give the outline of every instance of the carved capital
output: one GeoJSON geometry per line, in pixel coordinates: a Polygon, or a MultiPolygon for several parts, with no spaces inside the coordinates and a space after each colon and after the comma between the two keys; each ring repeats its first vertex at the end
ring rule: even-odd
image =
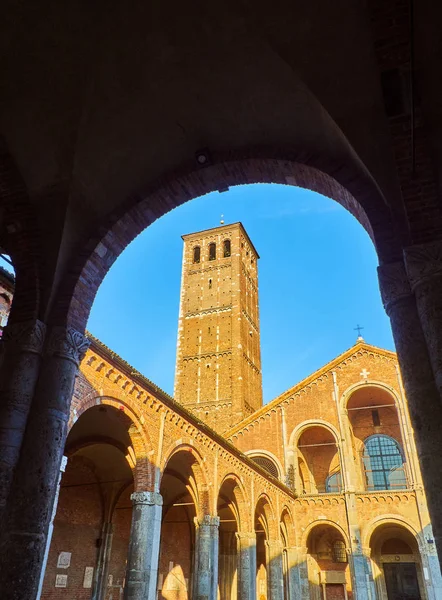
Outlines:
{"type": "Polygon", "coordinates": [[[5,346],[12,347],[16,350],[21,351],[25,351],[38,354],[42,353],[46,332],[46,326],[42,321],[36,320],[31,320],[18,323],[8,324],[4,331],[2,339],[2,345],[5,346]]]}
{"type": "Polygon", "coordinates": [[[90,344],[90,340],[85,335],[70,327],[55,326],[50,331],[46,349],[47,356],[59,356],[72,361],[76,364],[79,365],[87,350],[90,344]]]}
{"type": "Polygon", "coordinates": [[[149,491],[141,491],[139,492],[133,492],[131,495],[131,499],[134,505],[145,505],[154,506],[152,505],[162,506],[163,503],[163,499],[160,493],[149,491]]]}
{"type": "Polygon", "coordinates": [[[391,307],[399,301],[410,296],[412,292],[411,289],[404,263],[401,261],[385,264],[378,267],[378,275],[381,294],[384,307],[388,315],[391,307]]]}
{"type": "Polygon", "coordinates": [[[442,242],[438,241],[408,247],[404,251],[404,256],[407,273],[413,291],[420,283],[430,280],[435,276],[442,276],[442,242]]]}

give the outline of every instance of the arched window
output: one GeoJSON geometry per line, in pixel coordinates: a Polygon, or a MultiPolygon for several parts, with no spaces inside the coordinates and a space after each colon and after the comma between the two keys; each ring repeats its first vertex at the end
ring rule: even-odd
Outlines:
{"type": "Polygon", "coordinates": [[[226,239],[228,240],[224,240],[224,244],[223,245],[224,249],[223,256],[226,257],[230,257],[231,255],[231,244],[230,240],[226,239]]]}
{"type": "Polygon", "coordinates": [[[195,246],[193,250],[193,263],[198,263],[200,262],[201,250],[199,246],[195,246]]]}
{"type": "Polygon", "coordinates": [[[209,246],[209,261],[217,259],[216,258],[216,244],[214,243],[210,243],[209,246]]]}
{"type": "Polygon", "coordinates": [[[338,563],[346,563],[348,559],[347,558],[347,554],[345,544],[342,540],[335,540],[332,545],[332,552],[333,562],[338,563]]]}
{"type": "Polygon", "coordinates": [[[363,463],[365,472],[367,491],[393,489],[406,489],[407,485],[404,469],[404,462],[401,450],[399,444],[391,437],[384,435],[375,435],[366,439],[363,454],[363,463]]]}
{"type": "Polygon", "coordinates": [[[326,493],[340,493],[342,489],[342,483],[340,470],[327,477],[326,482],[326,493]]]}
{"type": "Polygon", "coordinates": [[[278,468],[274,462],[269,458],[264,456],[254,456],[250,457],[254,462],[264,469],[271,475],[276,478],[279,478],[278,468]]]}

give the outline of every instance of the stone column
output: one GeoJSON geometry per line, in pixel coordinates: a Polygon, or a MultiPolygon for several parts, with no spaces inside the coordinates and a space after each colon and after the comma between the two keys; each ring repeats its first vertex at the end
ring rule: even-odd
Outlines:
{"type": "Polygon", "coordinates": [[[309,600],[310,596],[306,550],[294,547],[286,547],[287,557],[288,576],[289,596],[289,600],[309,600]]]}
{"type": "Polygon", "coordinates": [[[268,591],[268,598],[275,600],[284,600],[283,562],[283,543],[279,540],[266,540],[267,554],[268,591]]]}
{"type": "Polygon", "coordinates": [[[32,600],[36,597],[45,550],[49,525],[58,483],[60,466],[66,439],[70,405],[79,364],[89,344],[85,336],[74,329],[56,326],[49,331],[44,350],[44,354],[19,458],[6,508],[5,531],[1,541],[2,568],[0,575],[0,597],[4,600],[32,600]]]}
{"type": "Polygon", "coordinates": [[[126,578],[126,583],[123,596],[124,600],[156,600],[161,527],[162,507],[162,497],[159,493],[147,491],[133,492],[131,496],[133,504],[132,522],[128,555],[126,578]]]}
{"type": "Polygon", "coordinates": [[[353,584],[353,593],[356,600],[375,600],[376,594],[373,576],[371,566],[371,562],[369,557],[370,551],[369,549],[363,549],[359,543],[354,544],[352,543],[353,548],[349,558],[353,584]]]}
{"type": "Polygon", "coordinates": [[[110,521],[103,524],[101,535],[101,542],[95,574],[94,589],[91,600],[103,600],[106,596],[108,580],[109,564],[111,553],[113,537],[113,525],[110,521]]]}
{"type": "Polygon", "coordinates": [[[256,600],[256,573],[257,569],[256,560],[256,536],[255,532],[240,532],[236,534],[239,544],[238,569],[238,596],[239,600],[256,600]]]}
{"type": "Polygon", "coordinates": [[[59,478],[52,513],[51,520],[49,525],[45,551],[42,568],[40,574],[40,578],[38,590],[36,600],[40,600],[41,595],[42,591],[47,563],[54,527],[54,521],[57,509],[59,497],[60,487],[62,475],[65,471],[68,459],[67,456],[63,456],[62,462],[61,464],[59,478]]]}
{"type": "Polygon", "coordinates": [[[195,600],[216,600],[217,596],[218,576],[219,528],[219,517],[213,517],[209,515],[204,515],[201,521],[197,523],[197,538],[195,564],[196,566],[194,588],[195,592],[195,600]]]}
{"type": "MultiPolygon", "coordinates": [[[[386,311],[390,318],[403,381],[416,442],[436,544],[440,560],[442,556],[442,504],[440,500],[442,493],[442,441],[441,437],[442,421],[442,403],[434,376],[429,351],[437,351],[438,347],[427,346],[414,297],[402,262],[380,266],[378,270],[382,298],[386,311]]],[[[425,321],[427,329],[430,325],[431,316],[427,314],[425,321]]]]}
{"type": "Polygon", "coordinates": [[[3,516],[14,472],[18,461],[28,416],[38,377],[46,328],[41,321],[36,320],[19,323],[9,324],[4,331],[1,341],[0,392],[1,401],[0,406],[0,521],[3,521],[3,516]]]}

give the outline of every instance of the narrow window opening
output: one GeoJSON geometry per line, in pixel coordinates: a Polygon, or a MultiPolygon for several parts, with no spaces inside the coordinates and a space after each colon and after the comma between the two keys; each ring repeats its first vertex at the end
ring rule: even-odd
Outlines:
{"type": "Polygon", "coordinates": [[[224,257],[230,257],[231,255],[231,244],[230,240],[225,240],[224,243],[224,257]]]}
{"type": "Polygon", "coordinates": [[[380,426],[380,419],[379,412],[376,408],[375,410],[372,410],[372,421],[374,426],[380,426]]]}
{"type": "Polygon", "coordinates": [[[201,250],[199,246],[195,246],[193,252],[193,263],[199,263],[200,261],[201,250]]]}
{"type": "Polygon", "coordinates": [[[209,279],[209,289],[213,288],[212,287],[212,279],[209,279]]]}
{"type": "Polygon", "coordinates": [[[214,243],[210,243],[209,246],[209,261],[215,260],[216,258],[216,244],[214,243]]]}

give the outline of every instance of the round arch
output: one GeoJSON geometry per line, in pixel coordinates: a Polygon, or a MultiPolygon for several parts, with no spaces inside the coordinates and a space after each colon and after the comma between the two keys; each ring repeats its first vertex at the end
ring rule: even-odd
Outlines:
{"type": "Polygon", "coordinates": [[[295,525],[292,510],[287,506],[289,505],[284,505],[281,511],[280,518],[280,525],[281,533],[284,531],[286,546],[296,546],[295,525]]]}
{"type": "Polygon", "coordinates": [[[275,454],[267,450],[258,449],[255,449],[244,452],[248,457],[252,459],[257,458],[261,456],[266,458],[270,460],[275,466],[277,470],[277,478],[282,480],[284,471],[282,464],[275,454]]]}
{"type": "Polygon", "coordinates": [[[349,547],[349,542],[348,535],[344,528],[336,522],[328,519],[316,519],[308,524],[304,531],[302,535],[302,542],[300,546],[307,547],[308,538],[313,529],[318,526],[329,526],[335,529],[340,533],[344,540],[347,547],[349,547]]]}
{"type": "Polygon", "coordinates": [[[267,493],[262,492],[256,500],[254,513],[255,515],[255,519],[260,520],[266,529],[265,531],[267,539],[279,539],[279,534],[277,526],[275,509],[271,500],[267,493]],[[264,517],[263,521],[260,517],[264,517]]]}
{"type": "Polygon", "coordinates": [[[338,202],[358,220],[372,239],[382,263],[400,258],[401,247],[393,229],[390,211],[377,187],[367,174],[329,156],[320,156],[316,153],[307,154],[302,151],[291,148],[275,150],[257,147],[212,155],[203,169],[188,164],[133,194],[112,213],[112,217],[100,225],[95,233],[88,239],[83,240],[82,251],[75,254],[59,290],[60,297],[71,299],[67,307],[61,302],[56,302],[52,320],[58,324],[67,324],[79,330],[84,329],[96,293],[109,268],[129,243],[155,220],[170,210],[194,198],[231,186],[258,183],[288,184],[315,191],[338,202]],[[91,282],[86,293],[81,281],[85,279],[91,282]],[[88,248],[89,252],[85,253],[83,248],[88,248]]]}
{"type": "Polygon", "coordinates": [[[311,427],[322,427],[329,430],[332,434],[335,440],[337,446],[339,449],[339,435],[337,429],[333,425],[326,421],[321,419],[311,419],[302,422],[295,427],[291,433],[288,445],[288,449],[293,449],[297,444],[303,432],[311,427]]]}
{"type": "Polygon", "coordinates": [[[369,521],[362,530],[362,546],[369,549],[371,539],[376,530],[384,525],[396,525],[402,527],[408,531],[414,538],[420,551],[425,548],[425,541],[419,531],[410,524],[410,522],[400,515],[391,513],[378,516],[369,521]]]}
{"type": "Polygon", "coordinates": [[[250,502],[249,495],[240,477],[234,473],[227,473],[220,482],[217,493],[217,498],[225,484],[231,482],[232,486],[232,492],[234,496],[238,512],[239,526],[239,531],[250,531],[250,502]]]}
{"type": "Polygon", "coordinates": [[[396,407],[399,408],[401,405],[401,400],[399,395],[393,387],[389,386],[383,382],[376,380],[367,379],[363,381],[357,382],[349,386],[342,394],[340,400],[340,404],[341,408],[346,408],[349,401],[354,393],[360,389],[373,388],[377,388],[382,390],[389,394],[392,398],[396,407]]]}

